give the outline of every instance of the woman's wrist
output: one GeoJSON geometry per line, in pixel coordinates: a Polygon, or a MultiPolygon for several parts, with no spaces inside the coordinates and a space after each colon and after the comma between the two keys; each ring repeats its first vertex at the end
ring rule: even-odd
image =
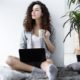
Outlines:
{"type": "Polygon", "coordinates": [[[44,39],[45,41],[45,43],[49,43],[51,41],[48,39],[44,39]]]}
{"type": "Polygon", "coordinates": [[[54,52],[55,48],[51,42],[50,39],[45,39],[45,44],[47,45],[48,49],[50,52],[54,52]]]}

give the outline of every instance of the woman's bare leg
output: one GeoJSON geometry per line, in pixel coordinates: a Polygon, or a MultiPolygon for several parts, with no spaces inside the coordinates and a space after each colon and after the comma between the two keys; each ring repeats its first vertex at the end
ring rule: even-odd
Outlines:
{"type": "Polygon", "coordinates": [[[41,63],[41,69],[42,69],[46,72],[49,64],[53,64],[53,61],[49,59],[47,59],[47,60],[41,63]]]}
{"type": "Polygon", "coordinates": [[[41,67],[46,73],[49,79],[50,80],[55,80],[56,79],[57,71],[58,71],[56,66],[54,65],[52,60],[48,59],[46,61],[42,62],[41,67]]]}
{"type": "Polygon", "coordinates": [[[32,70],[32,68],[33,66],[26,64],[22,62],[17,58],[12,56],[9,56],[7,61],[6,62],[10,67],[16,70],[24,71],[28,71],[31,72],[32,70]]]}
{"type": "Polygon", "coordinates": [[[13,69],[21,71],[24,71],[28,72],[26,71],[31,72],[31,75],[36,77],[37,78],[43,78],[48,77],[43,73],[47,73],[41,69],[34,66],[29,65],[22,62],[17,58],[12,56],[9,56],[7,62],[8,65],[13,69]]]}

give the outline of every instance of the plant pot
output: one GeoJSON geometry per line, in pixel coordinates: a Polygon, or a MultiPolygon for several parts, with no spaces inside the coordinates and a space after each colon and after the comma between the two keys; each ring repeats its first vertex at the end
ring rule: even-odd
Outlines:
{"type": "Polygon", "coordinates": [[[76,48],[78,49],[75,49],[76,57],[78,62],[80,62],[80,48],[76,48]]]}
{"type": "MultiPolygon", "coordinates": [[[[80,62],[80,48],[76,49],[76,54],[77,62],[80,62]]],[[[78,71],[78,74],[80,74],[80,71],[78,71]]]]}
{"type": "MultiPolygon", "coordinates": [[[[77,62],[80,62],[80,55],[76,55],[77,59],[77,62]]],[[[80,74],[80,71],[78,71],[78,74],[80,74]]]]}
{"type": "Polygon", "coordinates": [[[80,55],[76,55],[78,63],[79,61],[80,63],[80,55]]]}

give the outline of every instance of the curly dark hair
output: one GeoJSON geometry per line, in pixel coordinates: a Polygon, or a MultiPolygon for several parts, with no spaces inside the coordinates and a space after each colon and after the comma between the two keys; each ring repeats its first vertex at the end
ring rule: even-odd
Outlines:
{"type": "Polygon", "coordinates": [[[23,22],[23,25],[26,31],[32,31],[34,27],[35,23],[35,21],[36,20],[32,19],[31,14],[33,6],[37,4],[40,5],[42,13],[43,14],[41,18],[41,28],[47,30],[51,33],[51,29],[50,16],[49,12],[46,6],[44,6],[46,5],[39,1],[35,1],[31,3],[27,10],[25,18],[23,22]]]}

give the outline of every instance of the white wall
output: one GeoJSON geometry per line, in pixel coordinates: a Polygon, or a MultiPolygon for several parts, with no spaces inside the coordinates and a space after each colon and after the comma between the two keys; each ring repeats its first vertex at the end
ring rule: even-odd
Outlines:
{"type": "MultiPolygon", "coordinates": [[[[18,56],[18,55],[19,39],[21,31],[22,31],[23,27],[23,21],[25,14],[27,6],[33,1],[35,0],[0,0],[0,64],[2,65],[3,63],[6,59],[8,55],[11,55],[18,56]]],[[[40,0],[40,1],[44,2],[47,6],[51,14],[52,22],[54,26],[56,32],[55,35],[56,33],[55,39],[56,37],[55,41],[56,45],[56,49],[55,53],[52,58],[53,58],[53,59],[56,64],[56,65],[61,66],[65,65],[64,64],[64,53],[63,38],[63,33],[64,35],[62,26],[63,22],[63,19],[59,18],[64,14],[65,8],[65,0],[40,0]]]]}
{"type": "Polygon", "coordinates": [[[78,62],[77,61],[76,54],[64,54],[64,66],[66,66],[70,64],[78,62]]]}

